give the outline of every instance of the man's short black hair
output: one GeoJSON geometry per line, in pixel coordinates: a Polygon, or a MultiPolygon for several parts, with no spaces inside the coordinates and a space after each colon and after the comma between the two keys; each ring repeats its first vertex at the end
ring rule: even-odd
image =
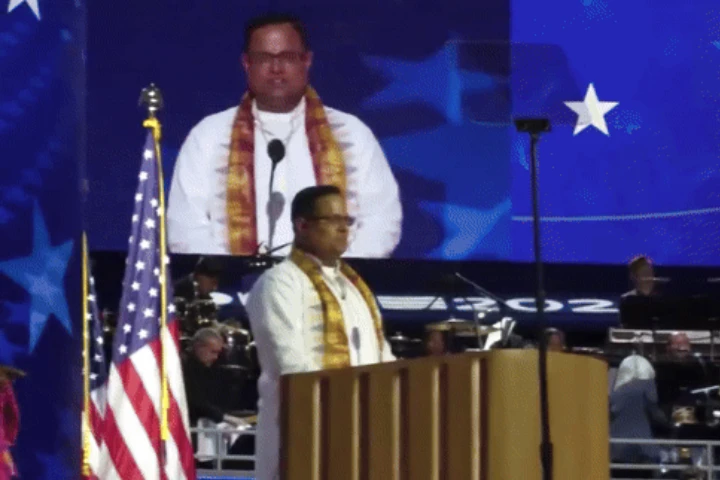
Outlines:
{"type": "Polygon", "coordinates": [[[194,272],[196,274],[207,276],[207,277],[218,278],[221,276],[223,269],[223,265],[221,260],[216,258],[203,256],[199,258],[198,262],[195,267],[194,272]]]}
{"type": "Polygon", "coordinates": [[[330,195],[342,195],[341,189],[334,185],[320,185],[306,188],[297,193],[292,202],[291,213],[291,218],[293,222],[300,218],[309,218],[314,215],[316,202],[321,198],[330,195]]]}
{"type": "Polygon", "coordinates": [[[256,17],[252,19],[246,24],[244,50],[247,54],[250,45],[252,36],[257,30],[267,26],[289,24],[299,35],[302,43],[305,50],[309,50],[309,45],[305,26],[299,18],[291,14],[283,13],[272,13],[256,17]]]}
{"type": "Polygon", "coordinates": [[[636,276],[642,266],[651,265],[651,260],[647,256],[643,255],[638,255],[632,259],[629,263],[629,270],[631,275],[636,276]]]}

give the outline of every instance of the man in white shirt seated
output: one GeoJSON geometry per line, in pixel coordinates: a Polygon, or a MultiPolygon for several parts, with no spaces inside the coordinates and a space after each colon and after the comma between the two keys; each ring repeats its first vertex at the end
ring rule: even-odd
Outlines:
{"type": "Polygon", "coordinates": [[[381,315],[373,294],[365,283],[352,268],[340,259],[348,245],[349,232],[354,220],[349,216],[340,190],[334,186],[316,186],[302,190],[294,199],[292,205],[292,222],[295,235],[293,248],[288,258],[263,274],[251,289],[246,306],[256,343],[261,370],[259,382],[259,412],[256,439],[256,479],[261,480],[275,480],[278,476],[280,444],[279,419],[280,398],[279,377],[285,374],[371,364],[396,360],[384,335],[381,315]]]}
{"type": "MultiPolygon", "coordinates": [[[[348,256],[373,258],[390,257],[400,240],[402,215],[398,186],[378,141],[368,127],[355,116],[324,106],[317,94],[308,83],[308,73],[313,59],[302,23],[292,16],[270,15],[250,21],[245,33],[245,50],[241,58],[249,89],[239,105],[204,118],[190,132],[179,152],[170,189],[167,214],[169,247],[175,253],[250,255],[291,244],[292,234],[288,202],[304,187],[327,184],[338,186],[346,196],[349,211],[357,220],[357,229],[347,252],[348,256]]],[[[276,251],[279,256],[290,252],[287,246],[276,251]]]]}

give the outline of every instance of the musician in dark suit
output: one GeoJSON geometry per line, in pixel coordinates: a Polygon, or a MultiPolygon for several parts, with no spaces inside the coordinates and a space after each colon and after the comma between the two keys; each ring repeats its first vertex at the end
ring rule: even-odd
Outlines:
{"type": "Polygon", "coordinates": [[[653,264],[649,257],[641,255],[632,259],[629,263],[629,277],[633,289],[623,295],[623,297],[634,296],[650,296],[654,293],[655,283],[655,278],[653,264]]]}
{"type": "Polygon", "coordinates": [[[175,297],[184,298],[188,303],[197,300],[204,300],[211,299],[210,294],[217,290],[222,272],[222,263],[217,259],[209,257],[201,257],[195,267],[192,273],[180,279],[174,286],[174,291],[175,297]]]}

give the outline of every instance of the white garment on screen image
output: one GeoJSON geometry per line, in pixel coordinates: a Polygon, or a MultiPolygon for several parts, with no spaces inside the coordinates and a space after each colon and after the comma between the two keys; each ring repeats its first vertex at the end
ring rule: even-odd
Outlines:
{"type": "MultiPolygon", "coordinates": [[[[168,199],[168,239],[171,252],[195,254],[229,254],[227,227],[226,200],[228,165],[233,124],[238,106],[205,118],[192,129],[181,148],[175,166],[168,199]]],[[[382,258],[391,256],[401,237],[402,213],[398,186],[380,145],[370,129],[355,116],[325,107],[325,111],[334,136],[343,152],[346,168],[349,214],[357,218],[346,257],[382,258]]],[[[277,222],[272,246],[280,246],[293,240],[290,210],[292,200],[299,191],[316,183],[305,127],[305,103],[304,99],[291,113],[260,112],[253,106],[256,121],[254,137],[255,147],[255,191],[258,244],[268,245],[269,232],[267,211],[271,164],[267,151],[267,143],[276,138],[286,143],[286,154],[276,167],[273,191],[278,192],[285,198],[285,205],[277,222]]],[[[289,253],[289,246],[275,253],[280,257],[289,253]]]]}

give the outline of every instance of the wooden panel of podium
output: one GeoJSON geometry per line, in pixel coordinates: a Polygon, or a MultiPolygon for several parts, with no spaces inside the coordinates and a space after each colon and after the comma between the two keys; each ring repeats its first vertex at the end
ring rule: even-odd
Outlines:
{"type": "MultiPolygon", "coordinates": [[[[541,480],[538,354],[536,350],[499,350],[490,352],[426,358],[362,367],[283,376],[281,471],[283,480],[541,480]]],[[[554,447],[554,480],[609,480],[609,436],[607,370],[605,362],[591,357],[550,352],[548,360],[551,441],[554,447]]]]}

